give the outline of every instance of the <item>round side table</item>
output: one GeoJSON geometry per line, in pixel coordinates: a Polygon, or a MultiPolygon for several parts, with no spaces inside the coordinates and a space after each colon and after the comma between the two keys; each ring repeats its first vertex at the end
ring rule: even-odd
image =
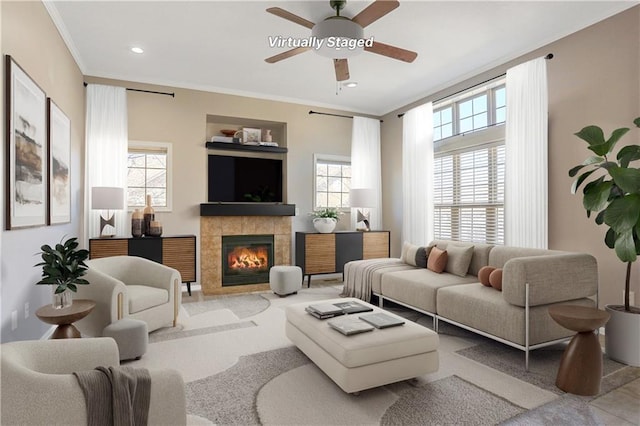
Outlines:
{"type": "Polygon", "coordinates": [[[80,338],[81,334],[73,324],[73,322],[77,321],[87,316],[94,308],[96,304],[94,301],[85,299],[74,299],[70,307],[59,309],[54,308],[50,305],[46,305],[39,308],[36,312],[36,316],[44,322],[49,324],[58,325],[50,339],[80,338]]]}
{"type": "Polygon", "coordinates": [[[549,315],[560,325],[577,333],[571,340],[562,357],[556,380],[556,386],[562,390],[569,393],[586,396],[595,395],[600,391],[603,365],[603,354],[597,336],[594,331],[605,324],[610,319],[610,314],[602,310],[590,307],[571,305],[556,305],[549,308],[549,315]]]}

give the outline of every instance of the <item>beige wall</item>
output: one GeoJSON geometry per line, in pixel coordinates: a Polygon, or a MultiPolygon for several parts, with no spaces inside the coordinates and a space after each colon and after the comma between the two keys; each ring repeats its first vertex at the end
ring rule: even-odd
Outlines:
{"type": "MultiPolygon", "coordinates": [[[[383,189],[385,228],[391,229],[393,254],[399,255],[402,211],[401,160],[402,134],[402,120],[397,118],[397,114],[423,102],[442,97],[505,72],[508,67],[551,53],[556,56],[548,62],[549,102],[549,248],[589,252],[598,259],[600,282],[600,305],[622,302],[625,267],[603,243],[605,228],[596,226],[586,215],[579,195],[570,195],[571,180],[566,172],[589,156],[586,145],[572,134],[589,124],[601,125],[608,135],[615,128],[632,126],[632,120],[640,115],[640,5],[622,13],[521,57],[511,62],[385,116],[382,132],[383,189]]],[[[636,305],[640,297],[640,261],[634,268],[632,276],[632,290],[636,292],[636,305]]],[[[625,138],[627,144],[638,143],[638,130],[632,130],[633,136],[625,138]]]]}
{"type": "MultiPolygon", "coordinates": [[[[129,139],[139,141],[156,141],[173,143],[173,211],[169,213],[156,213],[157,218],[163,222],[163,233],[168,234],[195,234],[198,238],[198,278],[200,274],[199,204],[207,201],[207,182],[206,115],[217,115],[287,123],[287,201],[296,205],[300,212],[293,219],[293,231],[313,230],[308,214],[312,208],[313,164],[313,153],[350,156],[352,119],[308,114],[311,107],[303,105],[207,92],[142,84],[138,83],[87,77],[87,82],[166,92],[176,92],[174,97],[128,91],[129,139]]],[[[342,217],[339,224],[342,229],[349,227],[349,217],[342,217]]],[[[314,107],[315,111],[346,114],[342,111],[328,110],[314,107]]]]}
{"type": "MultiPolygon", "coordinates": [[[[38,320],[34,313],[38,307],[50,302],[50,287],[33,285],[39,280],[40,270],[32,266],[39,261],[36,254],[42,244],[57,244],[63,237],[79,236],[81,228],[82,196],[80,189],[83,179],[84,99],[81,73],[41,2],[19,2],[1,1],[0,5],[1,13],[1,40],[4,74],[4,54],[10,55],[66,114],[71,120],[71,156],[72,222],[68,224],[6,231],[1,232],[1,291],[2,341],[29,339],[39,339],[50,327],[38,320]],[[11,331],[11,311],[18,311],[18,329],[11,331]],[[25,319],[25,302],[30,304],[29,318],[25,319]]],[[[4,204],[6,198],[2,184],[2,199],[4,204]]]]}

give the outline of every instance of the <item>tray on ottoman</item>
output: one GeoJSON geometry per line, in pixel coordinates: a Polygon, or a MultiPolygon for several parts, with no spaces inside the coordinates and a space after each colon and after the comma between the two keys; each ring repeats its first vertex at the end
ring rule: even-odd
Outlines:
{"type": "MultiPolygon", "coordinates": [[[[374,330],[369,332],[347,336],[333,329],[326,320],[320,320],[307,313],[305,309],[310,303],[306,302],[289,306],[285,308],[286,316],[285,330],[288,338],[343,390],[350,393],[412,378],[438,370],[438,334],[409,320],[400,326],[374,330]]],[[[383,312],[392,317],[402,318],[360,300],[351,298],[325,300],[323,303],[335,303],[353,301],[372,307],[372,313],[383,312]]]]}

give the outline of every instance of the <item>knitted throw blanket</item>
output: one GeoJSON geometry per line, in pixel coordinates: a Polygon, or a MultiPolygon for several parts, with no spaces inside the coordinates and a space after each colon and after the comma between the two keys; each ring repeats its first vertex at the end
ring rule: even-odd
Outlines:
{"type": "Polygon", "coordinates": [[[150,401],[151,378],[147,369],[117,366],[119,367],[99,367],[90,371],[74,372],[79,384],[83,391],[87,407],[88,426],[104,426],[108,425],[127,426],[147,426],[150,401]]]}
{"type": "Polygon", "coordinates": [[[383,272],[389,272],[415,268],[403,262],[397,258],[381,258],[379,259],[373,259],[353,261],[346,263],[344,267],[344,286],[340,297],[355,297],[370,303],[371,298],[373,281],[381,280],[383,272]]]}

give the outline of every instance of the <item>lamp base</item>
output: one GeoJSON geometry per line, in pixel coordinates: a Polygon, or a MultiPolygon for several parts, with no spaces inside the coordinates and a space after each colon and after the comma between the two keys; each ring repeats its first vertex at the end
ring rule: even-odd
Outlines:
{"type": "Polygon", "coordinates": [[[107,235],[103,233],[104,229],[107,225],[109,225],[115,228],[115,215],[111,215],[110,219],[105,219],[101,214],[100,219],[100,238],[111,238],[115,236],[116,235],[107,235]]]}

